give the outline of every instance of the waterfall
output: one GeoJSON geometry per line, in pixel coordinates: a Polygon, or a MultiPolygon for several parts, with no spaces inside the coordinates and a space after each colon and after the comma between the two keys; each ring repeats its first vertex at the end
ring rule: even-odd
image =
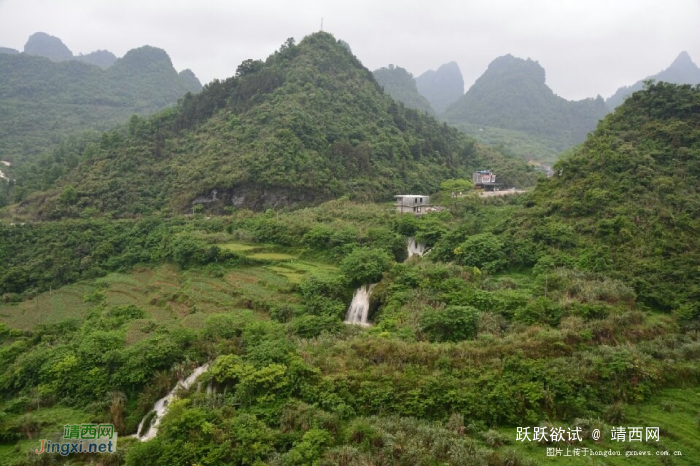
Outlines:
{"type": "Polygon", "coordinates": [[[369,326],[368,318],[369,308],[369,302],[370,296],[376,284],[371,284],[369,285],[363,285],[355,291],[352,301],[346,315],[345,323],[363,326],[369,326]]]}
{"type": "Polygon", "coordinates": [[[160,422],[168,410],[171,402],[175,397],[176,391],[180,389],[189,389],[199,376],[208,370],[209,364],[206,364],[195,369],[190,376],[183,380],[179,380],[173,389],[164,397],[158,400],[154,405],[153,410],[155,414],[145,432],[143,432],[144,428],[144,422],[149,416],[145,416],[140,423],[135,437],[142,441],[150,440],[156,436],[160,422]]]}
{"type": "Polygon", "coordinates": [[[425,249],[425,245],[422,243],[417,243],[413,237],[408,237],[408,256],[409,258],[415,255],[423,256],[425,249]]]}

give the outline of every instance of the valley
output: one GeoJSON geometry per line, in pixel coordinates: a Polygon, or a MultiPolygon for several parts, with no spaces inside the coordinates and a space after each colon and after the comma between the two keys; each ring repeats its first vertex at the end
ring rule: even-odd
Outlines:
{"type": "MultiPolygon", "coordinates": [[[[573,102],[558,97],[545,85],[543,68],[535,61],[502,55],[465,95],[456,62],[415,79],[403,68],[391,66],[370,73],[345,42],[324,31],[285,42],[265,59],[244,60],[230,78],[210,81],[200,92],[183,92],[139,113],[103,121],[107,128],[80,123],[71,137],[61,138],[43,122],[31,160],[1,165],[10,175],[0,185],[0,465],[368,465],[533,466],[554,461],[563,465],[695,465],[700,454],[700,287],[700,86],[650,81],[609,113],[602,98],[573,102]],[[115,453],[36,453],[41,440],[72,441],[70,426],[110,424],[119,435],[115,453]],[[540,160],[553,164],[547,175],[533,166],[540,160]],[[433,117],[446,114],[461,131],[433,117]],[[546,432],[550,437],[526,439],[524,435],[546,432]]],[[[179,80],[167,54],[150,46],[132,51],[105,68],[77,62],[68,48],[39,35],[30,51],[54,44],[49,57],[2,53],[0,60],[20,59],[50,74],[61,68],[101,77],[120,70],[124,79],[149,66],[179,80]]],[[[146,84],[134,84],[135,95],[150,95],[164,83],[150,74],[146,84]]],[[[33,139],[7,126],[18,147],[33,139]]]]}

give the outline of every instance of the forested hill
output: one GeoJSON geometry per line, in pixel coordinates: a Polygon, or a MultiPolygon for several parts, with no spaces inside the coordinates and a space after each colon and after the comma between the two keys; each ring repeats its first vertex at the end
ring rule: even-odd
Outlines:
{"type": "Polygon", "coordinates": [[[687,52],[683,51],[679,55],[668,68],[656,74],[629,86],[624,86],[619,89],[610,97],[605,101],[609,108],[613,109],[620,105],[626,97],[643,88],[645,80],[651,79],[657,81],[663,81],[676,84],[692,84],[690,85],[700,84],[700,69],[692,60],[690,56],[687,52]]]}
{"type": "Polygon", "coordinates": [[[373,71],[373,75],[376,80],[384,90],[388,94],[398,102],[402,102],[406,107],[416,109],[427,113],[431,115],[435,113],[427,99],[418,92],[414,78],[408,71],[403,68],[391,65],[373,71]]]}
{"type": "Polygon", "coordinates": [[[126,120],[134,113],[143,115],[152,113],[174,104],[187,92],[198,92],[202,86],[190,71],[178,75],[165,51],[151,47],[143,47],[129,52],[107,69],[71,60],[56,62],[46,58],[21,54],[0,54],[0,159],[20,164],[31,159],[66,136],[90,130],[105,131],[126,120]]]}
{"type": "Polygon", "coordinates": [[[415,110],[403,108],[383,92],[370,73],[352,54],[347,44],[326,33],[314,33],[296,45],[290,40],[264,62],[248,60],[240,64],[235,77],[210,83],[198,96],[188,95],[178,106],[147,120],[133,117],[125,129],[104,134],[99,143],[73,149],[73,153],[83,153],[83,161],[49,192],[35,195],[23,203],[19,211],[33,212],[42,217],[78,216],[87,208],[119,216],[138,215],[155,212],[191,212],[194,207],[220,212],[225,206],[244,206],[258,209],[311,204],[344,195],[363,200],[389,200],[400,192],[434,192],[442,180],[452,177],[470,177],[472,169],[488,167],[502,174],[501,181],[522,186],[534,180],[522,162],[477,145],[461,133],[415,110]]]}
{"type": "Polygon", "coordinates": [[[555,95],[545,83],[545,71],[536,61],[517,58],[509,54],[495,59],[489,66],[487,70],[475,83],[466,94],[448,108],[443,117],[450,123],[478,136],[479,128],[494,128],[520,132],[532,138],[536,138],[552,150],[560,152],[584,141],[588,132],[594,129],[598,120],[605,116],[608,110],[602,98],[570,101],[555,95]]]}
{"type": "Polygon", "coordinates": [[[700,318],[700,287],[697,279],[700,261],[700,86],[657,83],[645,90],[635,93],[602,122],[583,146],[555,165],[555,176],[538,184],[527,207],[514,226],[509,244],[514,245],[514,263],[518,256],[525,264],[538,258],[537,267],[542,270],[557,266],[575,266],[620,278],[633,285],[641,300],[657,308],[683,310],[700,318]],[[538,246],[531,249],[517,247],[530,242],[538,246]]]}

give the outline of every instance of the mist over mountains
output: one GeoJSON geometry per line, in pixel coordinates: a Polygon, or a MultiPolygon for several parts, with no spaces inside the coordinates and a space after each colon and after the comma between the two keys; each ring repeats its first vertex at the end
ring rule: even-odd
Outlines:
{"type": "MultiPolygon", "coordinates": [[[[461,127],[466,131],[477,135],[489,127],[521,132],[546,142],[547,145],[558,152],[563,151],[574,145],[584,141],[588,132],[594,129],[598,121],[607,114],[608,110],[602,98],[590,99],[576,102],[567,100],[556,95],[545,83],[545,69],[534,60],[516,58],[510,54],[496,59],[491,63],[486,71],[462,97],[444,112],[443,117],[449,123],[461,127]]],[[[539,158],[536,153],[531,155],[535,158],[539,158]]],[[[530,154],[518,154],[526,156],[530,154]]]]}
{"type": "Polygon", "coordinates": [[[115,63],[117,58],[114,54],[106,50],[98,50],[86,55],[82,55],[75,56],[69,48],[64,44],[60,38],[42,32],[38,32],[31,35],[24,47],[24,53],[28,55],[39,56],[47,58],[53,61],[62,61],[73,60],[91,64],[98,66],[102,68],[107,68],[115,63]]]}
{"type": "MultiPolygon", "coordinates": [[[[606,100],[599,96],[578,101],[570,101],[555,94],[546,84],[546,71],[537,61],[506,55],[492,61],[480,78],[463,94],[463,77],[456,62],[444,64],[435,71],[430,70],[415,78],[415,86],[408,79],[412,76],[401,67],[392,65],[375,71],[375,78],[392,97],[408,106],[430,113],[484,143],[529,160],[552,162],[563,152],[584,141],[588,133],[596,127],[597,122],[634,92],[643,88],[644,80],[621,88],[612,96],[606,100]]],[[[686,52],[682,52],[668,69],[646,79],[682,84],[700,84],[700,70],[686,52]]]]}
{"type": "Polygon", "coordinates": [[[80,134],[87,130],[104,131],[124,122],[133,114],[146,115],[173,104],[188,92],[199,92],[202,85],[191,70],[176,71],[167,53],[162,49],[146,46],[129,51],[120,59],[107,51],[97,51],[85,56],[74,56],[61,40],[44,33],[36,33],[30,37],[23,52],[0,53],[0,155],[2,159],[18,163],[29,160],[67,136],[80,134]]]}
{"type": "Polygon", "coordinates": [[[416,83],[419,93],[425,97],[430,103],[436,113],[441,114],[464,93],[464,83],[461,71],[456,62],[450,62],[441,66],[436,70],[429,70],[422,74],[416,78],[416,83]]]}
{"type": "MultiPolygon", "coordinates": [[[[195,204],[218,214],[229,206],[259,209],[309,205],[348,194],[365,201],[391,199],[396,192],[431,192],[438,189],[441,179],[471,176],[472,171],[486,165],[498,170],[503,182],[522,187],[534,183],[534,176],[521,161],[475,143],[471,138],[416,110],[404,107],[383,93],[373,77],[345,45],[330,34],[318,32],[304,38],[298,45],[288,42],[264,61],[250,60],[241,64],[234,77],[206,85],[200,94],[184,96],[178,106],[149,120],[131,117],[126,134],[116,131],[108,135],[55,184],[61,188],[39,202],[28,198],[26,207],[42,217],[77,216],[86,207],[117,216],[129,216],[144,212],[189,212],[195,204]],[[77,191],[76,203],[67,205],[60,200],[60,190],[71,187],[77,191]]],[[[166,58],[145,47],[131,53],[108,70],[123,76],[132,75],[132,68],[143,69],[147,64],[160,70],[157,60],[166,58]]],[[[78,146],[74,152],[85,153],[88,146],[78,146]]]]}
{"type": "Polygon", "coordinates": [[[408,71],[403,68],[392,65],[374,71],[373,75],[375,79],[384,90],[388,94],[397,101],[401,102],[407,107],[422,111],[435,116],[435,112],[427,98],[418,91],[415,79],[408,71]]]}
{"type": "MultiPolygon", "coordinates": [[[[165,50],[145,45],[117,58],[103,50],[79,61],[59,38],[34,34],[23,51],[0,52],[0,465],[67,465],[162,466],[213,465],[535,466],[553,451],[578,446],[563,429],[583,434],[582,462],[653,452],[614,436],[614,426],[657,426],[646,447],[674,455],[672,464],[690,464],[699,453],[700,373],[700,86],[648,82],[611,112],[602,97],[571,101],[554,94],[538,61],[507,55],[496,58],[465,94],[460,69],[453,62],[415,78],[404,68],[392,65],[370,72],[344,41],[320,30],[297,42],[291,37],[264,59],[257,53],[202,87],[192,70],[177,71],[165,50]],[[123,439],[114,455],[39,453],[37,446],[79,430],[87,443],[93,426],[107,427],[123,439]],[[551,442],[531,442],[519,424],[551,430],[551,442]],[[532,165],[560,158],[544,177],[532,165]],[[498,184],[484,183],[483,170],[492,170],[498,184]],[[590,432],[605,432],[591,443],[590,432]]],[[[695,65],[683,55],[666,75],[686,75],[695,65]]],[[[153,14],[170,21],[175,17],[172,5],[157,4],[153,14]]],[[[211,23],[187,17],[188,32],[211,23]]],[[[149,32],[160,31],[146,14],[143,23],[149,32]]],[[[262,46],[247,36],[243,47],[262,46]]]]}
{"type": "Polygon", "coordinates": [[[662,81],[677,84],[700,84],[700,69],[692,60],[689,54],[685,50],[678,55],[668,68],[654,75],[650,76],[631,85],[622,87],[614,94],[606,100],[606,103],[611,110],[620,105],[626,97],[637,91],[643,89],[644,81],[649,80],[662,81]]]}

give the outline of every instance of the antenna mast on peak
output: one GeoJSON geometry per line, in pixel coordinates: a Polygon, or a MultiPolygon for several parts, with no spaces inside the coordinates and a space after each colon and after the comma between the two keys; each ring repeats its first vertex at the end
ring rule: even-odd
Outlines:
{"type": "Polygon", "coordinates": [[[322,17],[321,23],[320,32],[323,32],[323,22],[324,18],[322,17]]]}

